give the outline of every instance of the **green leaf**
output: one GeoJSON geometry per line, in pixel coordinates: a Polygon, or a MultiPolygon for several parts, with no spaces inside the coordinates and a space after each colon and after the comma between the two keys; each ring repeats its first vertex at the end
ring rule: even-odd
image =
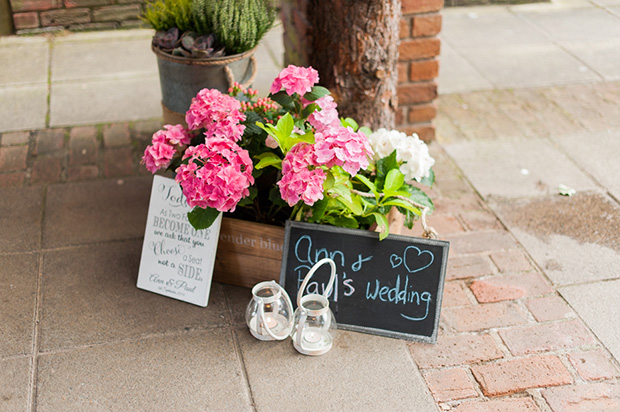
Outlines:
{"type": "Polygon", "coordinates": [[[309,115],[316,111],[316,110],[320,110],[320,108],[316,103],[312,103],[308,105],[301,111],[301,115],[302,119],[307,119],[309,115]]]}
{"type": "Polygon", "coordinates": [[[205,229],[211,226],[218,216],[219,216],[220,212],[213,208],[208,208],[204,209],[199,207],[194,207],[192,211],[188,212],[188,219],[191,225],[197,230],[205,229]]]}
{"type": "Polygon", "coordinates": [[[379,240],[382,240],[386,238],[389,234],[389,225],[387,219],[383,214],[378,213],[374,213],[372,214],[375,218],[375,220],[380,230],[379,240]]]}
{"type": "Polygon", "coordinates": [[[412,186],[409,190],[410,190],[411,194],[409,196],[410,199],[415,202],[428,207],[431,211],[435,210],[434,205],[430,197],[420,189],[412,186]]]}
{"type": "Polygon", "coordinates": [[[341,118],[341,122],[342,126],[346,127],[350,127],[355,131],[357,131],[359,127],[358,123],[353,119],[349,117],[345,118],[341,118]]]}
{"type": "Polygon", "coordinates": [[[360,126],[359,132],[361,132],[368,136],[374,132],[369,128],[366,126],[362,126],[361,128],[360,126]]]}
{"type": "Polygon", "coordinates": [[[429,187],[432,187],[435,181],[435,175],[433,170],[431,168],[430,171],[429,176],[425,177],[420,180],[420,183],[429,187]]]}
{"type": "Polygon", "coordinates": [[[252,186],[250,187],[249,188],[249,195],[240,200],[237,204],[237,206],[243,207],[249,205],[253,203],[255,198],[258,194],[258,190],[256,187],[252,186]]]}
{"type": "Polygon", "coordinates": [[[330,217],[330,219],[327,219],[326,222],[336,226],[348,228],[356,229],[360,226],[359,225],[356,219],[351,217],[345,216],[338,216],[334,217],[330,217]]]}
{"type": "Polygon", "coordinates": [[[323,184],[323,188],[325,192],[326,191],[330,189],[334,186],[335,182],[335,179],[331,171],[327,171],[326,175],[326,179],[323,184]]]}
{"type": "Polygon", "coordinates": [[[327,209],[329,203],[329,199],[325,196],[324,198],[314,203],[312,207],[312,214],[311,221],[316,222],[320,222],[320,221],[323,217],[324,216],[327,209]]]}
{"type": "Polygon", "coordinates": [[[359,200],[359,198],[348,198],[344,196],[339,196],[335,199],[340,202],[354,214],[359,215],[363,214],[363,209],[359,200]]]}
{"type": "Polygon", "coordinates": [[[270,202],[279,207],[286,207],[289,205],[283,200],[282,200],[280,192],[278,186],[274,186],[270,189],[269,194],[269,198],[270,202]]]}
{"type": "Polygon", "coordinates": [[[320,86],[313,86],[310,92],[305,93],[304,98],[305,99],[309,101],[314,101],[322,97],[326,96],[330,94],[330,91],[324,87],[320,86]]]}
{"type": "Polygon", "coordinates": [[[284,137],[289,137],[292,133],[294,129],[294,120],[290,113],[287,113],[279,119],[277,123],[276,128],[281,134],[284,137]]]}
{"type": "Polygon", "coordinates": [[[366,177],[361,174],[358,173],[355,177],[367,186],[375,195],[376,196],[378,196],[378,193],[375,184],[372,182],[366,177]]]}
{"type": "Polygon", "coordinates": [[[271,99],[282,106],[282,107],[288,111],[290,111],[294,110],[294,99],[283,90],[271,95],[270,96],[271,99]]]}
{"type": "Polygon", "coordinates": [[[273,166],[279,169],[281,169],[282,158],[271,152],[266,152],[254,157],[260,161],[255,165],[255,169],[261,169],[269,166],[273,166]]]}
{"type": "Polygon", "coordinates": [[[393,169],[388,172],[385,180],[384,189],[386,191],[396,191],[402,187],[404,183],[404,174],[397,169],[393,169]]]}
{"type": "Polygon", "coordinates": [[[398,169],[398,163],[396,159],[396,149],[388,156],[380,159],[376,162],[377,170],[377,183],[381,183],[376,185],[380,190],[383,186],[382,183],[387,175],[389,171],[394,169],[398,169]]]}
{"type": "Polygon", "coordinates": [[[403,208],[410,211],[415,214],[417,215],[421,215],[421,211],[417,208],[408,202],[405,201],[401,199],[393,199],[383,203],[383,205],[388,206],[394,206],[403,208]]]}

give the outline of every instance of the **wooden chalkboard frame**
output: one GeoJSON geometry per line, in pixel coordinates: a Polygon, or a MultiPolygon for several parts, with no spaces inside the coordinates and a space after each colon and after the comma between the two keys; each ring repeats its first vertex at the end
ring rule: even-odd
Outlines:
{"type": "MultiPolygon", "coordinates": [[[[404,244],[427,245],[441,248],[441,258],[436,299],[433,316],[434,316],[432,334],[423,334],[411,333],[358,325],[351,323],[344,323],[338,322],[338,328],[340,329],[372,334],[394,338],[431,343],[436,343],[439,323],[449,248],[449,241],[426,239],[401,235],[390,234],[383,242],[387,240],[400,242],[404,244]]],[[[379,243],[379,234],[371,231],[344,228],[303,222],[286,221],[280,278],[280,285],[287,289],[293,301],[295,301],[296,294],[291,293],[290,287],[286,287],[287,274],[289,264],[288,259],[291,246],[291,229],[305,230],[309,232],[318,232],[337,235],[358,236],[376,239],[379,243]]]]}

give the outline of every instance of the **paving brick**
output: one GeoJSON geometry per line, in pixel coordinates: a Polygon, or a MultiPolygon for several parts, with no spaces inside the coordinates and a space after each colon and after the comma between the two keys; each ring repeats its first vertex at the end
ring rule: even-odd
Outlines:
{"type": "Polygon", "coordinates": [[[99,176],[99,170],[97,166],[93,165],[86,165],[82,166],[70,166],[68,169],[68,181],[77,181],[95,179],[99,176]]]}
{"type": "MultiPolygon", "coordinates": [[[[483,210],[478,196],[473,194],[467,194],[455,198],[447,197],[441,197],[434,202],[436,209],[439,213],[445,213],[455,215],[465,210],[483,210]]],[[[438,174],[437,181],[439,183],[442,179],[447,177],[447,173],[438,174]]],[[[460,174],[452,177],[460,179],[460,174]]],[[[436,167],[434,169],[437,173],[436,167]]]]}
{"type": "Polygon", "coordinates": [[[500,331],[499,334],[511,352],[516,356],[576,347],[596,343],[596,340],[580,320],[570,320],[558,322],[541,324],[519,328],[514,328],[500,331]]]}
{"type": "Polygon", "coordinates": [[[501,272],[522,272],[534,269],[533,268],[527,256],[521,250],[510,250],[506,251],[496,252],[490,255],[491,259],[501,272]]]}
{"type": "Polygon", "coordinates": [[[134,135],[136,139],[141,140],[145,140],[150,141],[154,133],[162,128],[162,120],[147,120],[145,121],[139,121],[134,123],[133,128],[134,135]]]}
{"type": "Polygon", "coordinates": [[[439,110],[447,116],[452,122],[465,136],[468,140],[488,140],[496,137],[494,131],[487,126],[484,117],[484,113],[477,113],[471,110],[467,104],[463,101],[463,95],[442,95],[439,101],[439,110]]]}
{"type": "Polygon", "coordinates": [[[526,132],[522,128],[521,123],[512,119],[503,112],[500,106],[493,102],[490,98],[496,91],[481,91],[483,92],[470,93],[461,95],[462,102],[467,108],[468,112],[477,114],[476,118],[483,122],[485,127],[492,136],[496,138],[515,137],[521,136],[526,132]]]}
{"type": "Polygon", "coordinates": [[[412,355],[419,367],[423,369],[432,368],[439,368],[469,364],[474,364],[502,358],[503,354],[498,348],[493,338],[487,334],[476,335],[439,336],[436,344],[432,345],[417,343],[413,343],[409,344],[412,355]]]}
{"type": "Polygon", "coordinates": [[[542,295],[550,293],[554,291],[552,287],[548,285],[544,279],[539,273],[532,272],[530,273],[522,273],[507,275],[498,275],[484,279],[475,281],[469,286],[479,302],[484,303],[518,299],[526,297],[542,295]]]}
{"type": "Polygon", "coordinates": [[[463,306],[471,304],[466,291],[463,283],[459,281],[450,281],[445,283],[443,290],[443,294],[442,307],[463,306]]]}
{"type": "Polygon", "coordinates": [[[133,174],[133,152],[131,148],[120,148],[116,149],[109,149],[104,152],[104,177],[116,177],[127,176],[133,174]]]}
{"type": "Polygon", "coordinates": [[[61,176],[62,170],[62,158],[51,156],[42,156],[35,159],[33,163],[31,179],[32,183],[51,183],[60,182],[62,178],[61,176]]]}
{"type": "Polygon", "coordinates": [[[597,349],[585,352],[574,352],[568,354],[568,358],[577,371],[580,376],[585,380],[593,381],[614,378],[620,376],[620,372],[610,357],[606,352],[599,348],[597,349]]]}
{"type": "Polygon", "coordinates": [[[21,131],[22,132],[8,132],[2,133],[2,136],[0,140],[2,146],[20,145],[27,144],[29,140],[30,134],[29,132],[25,132],[21,131]]]}
{"type": "Polygon", "coordinates": [[[40,130],[36,132],[36,141],[34,153],[38,155],[51,153],[63,149],[66,131],[64,128],[55,128],[53,129],[46,129],[40,130]]]}
{"type": "Polygon", "coordinates": [[[586,130],[581,125],[576,122],[573,118],[569,116],[553,102],[544,96],[544,88],[542,89],[519,89],[514,91],[514,95],[516,99],[526,102],[528,108],[538,120],[540,125],[544,125],[546,129],[544,136],[560,134],[575,133],[586,130]]]}
{"type": "Polygon", "coordinates": [[[103,127],[103,135],[104,147],[108,148],[113,147],[126,146],[130,144],[130,136],[129,127],[128,123],[117,123],[113,124],[107,125],[103,127]]]}
{"type": "Polygon", "coordinates": [[[620,410],[620,385],[609,383],[594,383],[583,385],[573,385],[564,387],[552,388],[542,390],[542,394],[553,412],[566,412],[595,411],[599,412],[607,411],[611,412],[620,410]]]}
{"type": "Polygon", "coordinates": [[[461,256],[448,259],[446,275],[447,280],[459,279],[486,276],[494,273],[491,262],[485,257],[478,255],[474,255],[472,256],[461,256]]]}
{"type": "Polygon", "coordinates": [[[487,396],[498,396],[521,392],[527,389],[571,384],[573,380],[569,372],[558,357],[551,355],[516,359],[471,367],[473,374],[482,387],[483,393],[487,396]]]}
{"type": "Polygon", "coordinates": [[[28,147],[24,146],[13,146],[9,147],[0,147],[0,172],[7,171],[17,171],[26,169],[26,163],[27,157],[28,147]]]}
{"type": "MultiPolygon", "coordinates": [[[[464,232],[464,229],[455,217],[443,214],[434,213],[428,217],[427,222],[429,226],[435,229],[441,238],[448,234],[464,232]]],[[[421,224],[417,224],[411,229],[404,228],[401,233],[406,235],[418,237],[422,235],[423,231],[421,224]]]]}
{"type": "Polygon", "coordinates": [[[58,26],[90,22],[90,9],[86,8],[77,8],[75,9],[62,9],[43,12],[40,15],[42,26],[58,26]]]}
{"type": "Polygon", "coordinates": [[[463,254],[472,254],[486,252],[493,252],[508,249],[514,249],[517,245],[516,241],[512,238],[508,232],[502,231],[485,231],[483,232],[470,232],[462,234],[456,234],[449,236],[450,246],[450,252],[452,256],[463,254]]]}
{"type": "Polygon", "coordinates": [[[480,331],[493,328],[521,325],[527,323],[527,318],[523,311],[515,302],[507,302],[489,303],[472,306],[453,308],[446,308],[442,313],[445,322],[457,331],[463,332],[468,331],[480,331]]]}
{"type": "Polygon", "coordinates": [[[466,211],[459,214],[459,215],[469,229],[473,231],[480,230],[499,230],[504,229],[500,223],[495,216],[490,213],[486,211],[466,211]]]}
{"type": "Polygon", "coordinates": [[[528,308],[537,321],[542,322],[553,320],[563,319],[574,315],[573,311],[561,297],[557,295],[551,295],[527,300],[525,302],[528,308]]]}
{"type": "Polygon", "coordinates": [[[98,146],[96,138],[96,127],[74,127],[70,133],[70,150],[69,165],[78,165],[91,164],[97,162],[98,152],[98,146]]]}
{"type": "Polygon", "coordinates": [[[465,369],[458,368],[456,369],[447,369],[435,371],[430,371],[423,374],[429,388],[434,398],[439,402],[444,402],[467,398],[476,397],[478,394],[465,369]]]}
{"type": "Polygon", "coordinates": [[[14,187],[18,187],[23,185],[26,177],[26,172],[16,172],[14,173],[6,173],[0,174],[0,188],[14,187]]]}
{"type": "Polygon", "coordinates": [[[504,399],[495,399],[484,401],[472,401],[464,402],[454,409],[451,410],[454,412],[536,412],[541,411],[531,398],[518,398],[516,399],[506,398],[504,399]]]}

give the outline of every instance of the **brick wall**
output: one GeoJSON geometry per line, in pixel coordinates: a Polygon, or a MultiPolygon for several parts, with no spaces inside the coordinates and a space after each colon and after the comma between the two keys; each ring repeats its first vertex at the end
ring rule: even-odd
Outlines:
{"type": "Polygon", "coordinates": [[[64,29],[75,30],[105,30],[121,28],[138,27],[142,25],[138,17],[141,13],[145,0],[10,0],[13,17],[14,27],[17,34],[36,33],[64,29]]]}
{"type": "MultiPolygon", "coordinates": [[[[396,115],[397,128],[409,134],[416,133],[426,142],[435,139],[435,128],[433,123],[437,110],[437,81],[439,66],[440,41],[437,36],[441,30],[442,18],[440,12],[444,5],[444,0],[402,0],[402,16],[400,24],[400,38],[398,72],[399,77],[398,96],[398,107],[396,115]]],[[[308,65],[309,41],[312,31],[306,16],[307,0],[283,0],[281,17],[284,31],[285,64],[308,65]]]]}

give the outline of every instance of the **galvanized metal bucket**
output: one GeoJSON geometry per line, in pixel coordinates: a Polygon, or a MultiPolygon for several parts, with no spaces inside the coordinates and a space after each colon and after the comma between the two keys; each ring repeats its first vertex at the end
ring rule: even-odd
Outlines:
{"type": "Polygon", "coordinates": [[[178,119],[184,119],[185,113],[189,108],[192,99],[201,89],[206,88],[217,89],[225,94],[235,81],[248,88],[255,79],[257,71],[255,58],[253,54],[255,49],[239,54],[217,58],[197,59],[175,56],[163,52],[152,44],[152,49],[157,58],[162,96],[162,104],[165,123],[180,123],[178,119]]]}

